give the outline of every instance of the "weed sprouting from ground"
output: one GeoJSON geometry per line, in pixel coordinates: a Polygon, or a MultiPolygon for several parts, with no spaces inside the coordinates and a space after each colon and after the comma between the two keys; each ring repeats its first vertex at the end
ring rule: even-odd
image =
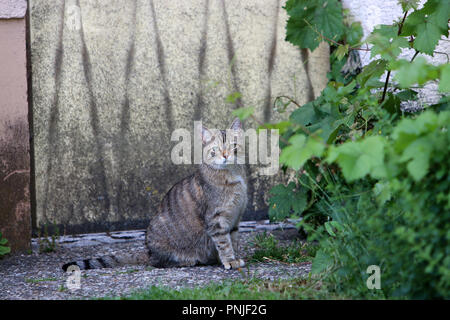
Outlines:
{"type": "Polygon", "coordinates": [[[287,263],[294,263],[311,262],[314,257],[317,250],[317,245],[297,240],[287,244],[282,244],[271,234],[264,233],[256,235],[252,241],[250,241],[250,245],[256,248],[252,256],[250,257],[249,262],[258,262],[277,261],[287,263]]]}
{"type": "Polygon", "coordinates": [[[50,278],[26,278],[25,281],[27,283],[34,283],[47,282],[58,281],[59,279],[52,277],[48,277],[50,278]]]}
{"type": "Polygon", "coordinates": [[[58,245],[57,241],[59,238],[59,229],[56,225],[55,223],[54,227],[54,231],[52,235],[51,236],[49,235],[48,226],[46,223],[43,228],[43,235],[41,229],[38,230],[38,237],[39,253],[46,253],[53,252],[57,249],[58,245]]]}

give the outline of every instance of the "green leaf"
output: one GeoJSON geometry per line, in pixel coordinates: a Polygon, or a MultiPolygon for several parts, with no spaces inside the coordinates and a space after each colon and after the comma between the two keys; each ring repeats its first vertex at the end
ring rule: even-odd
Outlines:
{"type": "Polygon", "coordinates": [[[2,238],[2,234],[0,231],[0,256],[4,255],[8,253],[10,253],[11,249],[9,247],[5,246],[7,244],[8,240],[4,238],[2,238]]]}
{"type": "Polygon", "coordinates": [[[241,93],[239,92],[235,92],[230,94],[226,97],[225,101],[228,103],[235,103],[238,99],[242,97],[241,93]]]}
{"type": "Polygon", "coordinates": [[[380,136],[372,136],[356,142],[347,142],[338,146],[332,146],[330,147],[326,161],[330,163],[337,162],[342,169],[342,172],[346,180],[350,182],[362,178],[368,174],[374,178],[380,178],[386,176],[386,171],[384,165],[384,138],[380,136]]]}
{"type": "Polygon", "coordinates": [[[333,228],[337,230],[338,231],[342,231],[343,229],[343,227],[339,222],[335,221],[327,221],[329,222],[325,222],[324,226],[327,232],[332,236],[336,236],[336,234],[333,229],[333,228]]]}
{"type": "Polygon", "coordinates": [[[277,185],[270,189],[269,194],[270,194],[269,203],[269,217],[273,220],[281,220],[290,216],[295,215],[300,216],[306,208],[308,200],[307,197],[307,190],[304,188],[297,188],[296,183],[291,182],[286,186],[281,184],[277,185]]]}
{"type": "Polygon", "coordinates": [[[312,133],[320,137],[327,143],[331,143],[335,138],[342,123],[342,115],[339,109],[340,100],[345,100],[347,95],[353,92],[357,82],[352,81],[346,86],[340,86],[337,90],[334,86],[337,84],[329,84],[322,92],[321,96],[313,102],[304,105],[293,112],[290,117],[291,122],[307,128],[312,133]]]}
{"type": "Polygon", "coordinates": [[[411,177],[417,182],[421,180],[428,173],[435,146],[434,147],[430,137],[439,127],[448,126],[448,118],[447,113],[443,112],[438,115],[430,111],[426,111],[415,119],[405,119],[401,120],[392,133],[392,138],[394,141],[394,149],[399,155],[398,162],[403,163],[407,163],[406,168],[411,177]]]}
{"type": "Polygon", "coordinates": [[[417,100],[417,91],[410,89],[406,89],[396,94],[396,97],[402,101],[406,101],[417,100]]]}
{"type": "Polygon", "coordinates": [[[417,36],[414,41],[414,48],[421,52],[431,55],[433,55],[434,50],[440,38],[441,33],[438,27],[432,23],[424,23],[426,24],[421,24],[417,26],[417,36]]]}
{"type": "Polygon", "coordinates": [[[344,28],[342,11],[342,7],[339,1],[335,0],[289,0],[284,8],[286,9],[289,16],[286,28],[286,40],[302,48],[307,48],[313,51],[323,41],[322,36],[330,39],[339,40],[344,32],[344,28]]]}
{"type": "Polygon", "coordinates": [[[306,209],[307,205],[307,200],[308,202],[306,191],[304,188],[302,191],[298,193],[296,197],[293,199],[292,203],[293,215],[297,215],[298,216],[306,209]]]}
{"type": "Polygon", "coordinates": [[[382,59],[389,61],[395,59],[401,52],[401,48],[409,48],[409,43],[407,39],[403,37],[398,36],[398,27],[390,25],[380,25],[374,30],[368,38],[368,42],[373,44],[373,47],[371,49],[371,58],[375,57],[376,55],[380,55],[382,59]]]}
{"type": "Polygon", "coordinates": [[[420,0],[398,0],[399,4],[402,6],[402,10],[405,12],[410,10],[413,9],[417,9],[418,5],[420,0]]]}
{"type": "Polygon", "coordinates": [[[430,109],[434,109],[437,112],[445,111],[446,110],[450,110],[450,96],[443,96],[437,103],[429,106],[430,109]]]}
{"type": "Polygon", "coordinates": [[[311,273],[314,274],[319,274],[325,271],[332,266],[333,262],[333,260],[331,256],[323,251],[324,250],[319,250],[316,255],[313,261],[311,268],[311,273]]]}
{"type": "Polygon", "coordinates": [[[363,29],[360,22],[353,22],[350,27],[350,28],[347,29],[346,38],[346,43],[353,47],[354,46],[358,45],[362,38],[364,34],[363,29]]]}
{"type": "Polygon", "coordinates": [[[330,224],[330,222],[326,222],[324,225],[325,228],[329,235],[330,234],[332,236],[336,236],[336,235],[333,230],[330,224]]]}
{"type": "Polygon", "coordinates": [[[439,86],[439,91],[444,92],[450,92],[450,64],[447,63],[447,64],[441,66],[441,72],[439,86]]]}
{"type": "Polygon", "coordinates": [[[11,249],[8,247],[6,247],[0,246],[0,256],[7,254],[11,252],[11,249]]]}
{"type": "Polygon", "coordinates": [[[407,119],[409,118],[402,119],[394,129],[392,135],[394,142],[394,146],[397,152],[401,153],[414,141],[419,137],[432,131],[436,129],[438,125],[438,118],[436,114],[432,112],[424,112],[415,119],[407,119]]]}
{"type": "Polygon", "coordinates": [[[347,96],[347,95],[351,94],[354,90],[356,86],[356,82],[357,81],[353,80],[348,85],[339,87],[337,91],[338,95],[341,97],[347,96]]]}
{"type": "Polygon", "coordinates": [[[313,21],[316,28],[320,33],[322,35],[328,38],[335,40],[339,40],[343,34],[344,30],[342,7],[340,2],[336,0],[320,0],[315,13],[313,21]]]}
{"type": "Polygon", "coordinates": [[[403,59],[395,62],[392,65],[393,68],[398,70],[395,75],[395,79],[399,82],[400,87],[404,88],[408,88],[415,84],[422,85],[428,81],[437,79],[439,75],[439,68],[433,65],[427,63],[426,59],[423,57],[418,57],[411,63],[408,61],[403,59]]]}
{"type": "Polygon", "coordinates": [[[413,47],[420,52],[432,55],[438,42],[442,36],[448,37],[448,22],[450,15],[450,0],[428,0],[422,9],[414,12],[407,17],[404,24],[401,35],[404,36],[415,36],[413,47]]]}
{"type": "Polygon", "coordinates": [[[400,104],[401,102],[397,95],[395,95],[390,92],[387,93],[387,97],[385,100],[382,104],[382,107],[387,110],[390,114],[401,114],[400,104]]]}
{"type": "Polygon", "coordinates": [[[292,122],[303,126],[307,126],[311,124],[316,123],[323,119],[326,115],[323,111],[322,113],[319,108],[316,108],[312,102],[310,102],[297,109],[291,113],[290,117],[290,121],[292,121],[292,122]]]}
{"type": "Polygon", "coordinates": [[[302,149],[306,142],[306,137],[303,135],[296,135],[289,139],[290,145],[282,149],[280,157],[280,162],[294,169],[294,170],[298,170],[301,166],[303,162],[299,160],[302,156],[302,149]]]}
{"type": "Polygon", "coordinates": [[[232,115],[239,117],[240,120],[242,121],[246,119],[252,115],[254,113],[255,109],[254,107],[248,107],[244,108],[239,108],[232,111],[232,115]]]}
{"type": "Polygon", "coordinates": [[[389,184],[385,182],[379,182],[377,183],[376,183],[373,189],[373,191],[379,205],[383,205],[384,204],[391,199],[392,195],[392,193],[389,187],[389,184]]]}
{"type": "Polygon", "coordinates": [[[408,172],[413,178],[416,182],[421,180],[427,173],[429,169],[429,164],[432,153],[432,147],[429,143],[429,139],[424,137],[418,139],[414,141],[406,147],[400,159],[400,161],[408,162],[407,167],[408,172]]]}
{"type": "Polygon", "coordinates": [[[282,149],[280,157],[280,162],[294,169],[295,170],[299,170],[306,162],[308,160],[313,157],[321,157],[325,149],[325,145],[321,139],[317,137],[307,137],[301,134],[297,134],[290,138],[289,141],[290,145],[282,149]]]}
{"type": "Polygon", "coordinates": [[[280,135],[284,134],[292,125],[293,124],[289,121],[281,121],[281,122],[273,124],[266,124],[259,126],[257,130],[259,131],[261,129],[278,129],[280,135]]]}
{"type": "Polygon", "coordinates": [[[345,45],[339,45],[335,52],[335,54],[338,60],[341,60],[344,56],[348,54],[349,49],[349,45],[347,44],[345,45]]]}
{"type": "Polygon", "coordinates": [[[336,118],[330,115],[328,115],[325,117],[320,121],[308,127],[309,130],[318,136],[324,141],[327,143],[331,143],[335,139],[337,132],[337,131],[341,124],[339,123],[340,119],[336,121],[336,118]]]}
{"type": "Polygon", "coordinates": [[[360,87],[365,87],[369,80],[378,80],[381,76],[386,70],[387,65],[387,61],[379,59],[373,61],[363,69],[363,70],[357,77],[357,82],[362,86],[360,87]]]}

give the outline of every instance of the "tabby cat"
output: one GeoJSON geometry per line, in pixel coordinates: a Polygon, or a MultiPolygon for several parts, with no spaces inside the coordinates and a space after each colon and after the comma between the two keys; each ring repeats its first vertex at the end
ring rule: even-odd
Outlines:
{"type": "Polygon", "coordinates": [[[156,214],[151,216],[146,235],[147,252],[136,254],[124,254],[107,256],[71,262],[64,265],[62,269],[66,271],[70,265],[77,265],[82,269],[89,269],[110,267],[128,264],[142,264],[147,263],[155,267],[176,267],[202,265],[221,263],[225,269],[244,267],[244,261],[236,256],[238,244],[238,226],[247,203],[247,188],[245,171],[241,161],[237,161],[241,156],[243,131],[241,123],[237,117],[232,123],[229,130],[212,130],[202,127],[201,134],[203,145],[203,162],[195,173],[183,179],[174,185],[163,198],[156,214]]]}

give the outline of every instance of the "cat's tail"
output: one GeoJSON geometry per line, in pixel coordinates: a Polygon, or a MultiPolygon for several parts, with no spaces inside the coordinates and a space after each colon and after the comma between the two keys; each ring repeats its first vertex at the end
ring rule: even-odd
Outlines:
{"type": "Polygon", "coordinates": [[[65,272],[71,266],[78,266],[82,270],[94,269],[107,268],[111,268],[120,266],[129,265],[148,264],[149,260],[149,254],[145,251],[140,252],[132,253],[119,253],[112,255],[108,255],[95,258],[86,259],[74,261],[65,264],[61,267],[65,272]]]}

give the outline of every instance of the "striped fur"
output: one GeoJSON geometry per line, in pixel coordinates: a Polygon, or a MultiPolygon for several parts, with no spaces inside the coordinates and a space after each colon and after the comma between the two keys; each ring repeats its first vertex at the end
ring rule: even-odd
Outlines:
{"type": "Polygon", "coordinates": [[[92,269],[109,268],[126,265],[140,264],[144,264],[148,263],[149,258],[147,252],[140,252],[136,253],[120,253],[115,255],[111,255],[88,259],[73,261],[65,264],[61,267],[65,272],[69,266],[74,265],[78,266],[82,270],[92,269]]]}
{"type": "Polygon", "coordinates": [[[245,171],[242,165],[236,164],[240,141],[227,138],[227,133],[233,133],[242,138],[242,128],[239,119],[235,119],[230,127],[231,131],[211,131],[203,127],[202,134],[205,155],[204,162],[197,172],[174,185],[165,196],[156,215],[152,216],[147,232],[146,241],[149,252],[151,265],[162,267],[189,266],[222,263],[226,269],[244,266],[244,262],[236,257],[238,225],[247,203],[247,189],[245,171]]]}
{"type": "Polygon", "coordinates": [[[156,213],[150,217],[150,221],[146,236],[146,244],[148,251],[139,255],[128,254],[87,259],[69,263],[63,266],[64,271],[71,265],[77,265],[82,269],[86,269],[112,267],[127,264],[146,263],[156,267],[175,267],[216,264],[220,262],[226,269],[243,267],[245,262],[237,257],[238,239],[238,226],[242,215],[247,205],[247,185],[245,171],[243,165],[237,163],[241,148],[242,128],[239,119],[235,119],[228,131],[213,131],[203,127],[202,134],[205,155],[203,163],[195,173],[181,180],[172,187],[164,197],[156,213]]]}

